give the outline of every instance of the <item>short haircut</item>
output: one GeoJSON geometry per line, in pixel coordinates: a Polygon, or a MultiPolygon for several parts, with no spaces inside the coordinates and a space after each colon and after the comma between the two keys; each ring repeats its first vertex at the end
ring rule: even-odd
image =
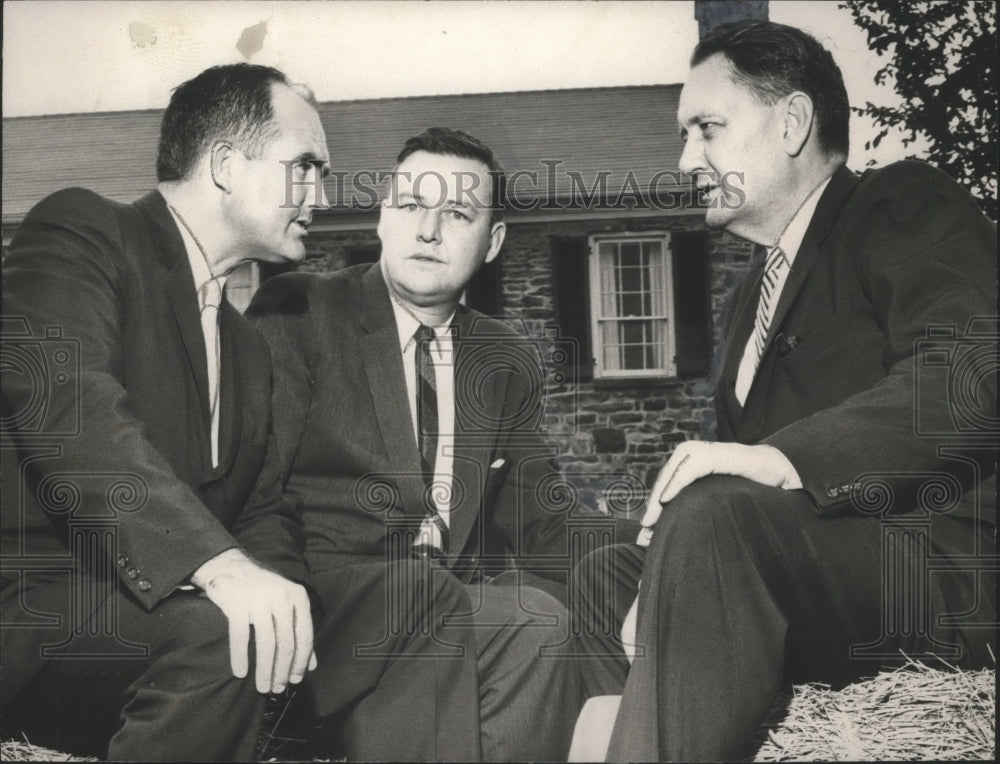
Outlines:
{"type": "Polygon", "coordinates": [[[506,196],[506,178],[503,168],[490,147],[472,135],[463,131],[444,127],[432,127],[419,134],[408,139],[396,159],[396,168],[412,154],[422,151],[433,154],[477,160],[487,167],[492,190],[491,207],[491,224],[502,219],[506,196]]]}
{"type": "Polygon", "coordinates": [[[796,28],[768,21],[748,20],[719,25],[703,38],[695,48],[691,61],[692,68],[715,54],[723,54],[729,63],[734,81],[749,90],[759,102],[771,104],[794,91],[802,91],[811,98],[816,116],[818,145],[829,155],[848,155],[850,107],[842,75],[831,54],[815,38],[796,28]]]}
{"type": "Polygon", "coordinates": [[[284,85],[292,88],[310,103],[316,105],[312,93],[304,86],[292,84],[282,72],[270,67],[242,63],[212,67],[175,88],[162,120],[157,161],[157,177],[160,182],[182,180],[188,177],[202,155],[217,141],[228,141],[251,158],[258,158],[269,140],[275,136],[276,130],[273,121],[272,89],[274,85],[284,85]]]}

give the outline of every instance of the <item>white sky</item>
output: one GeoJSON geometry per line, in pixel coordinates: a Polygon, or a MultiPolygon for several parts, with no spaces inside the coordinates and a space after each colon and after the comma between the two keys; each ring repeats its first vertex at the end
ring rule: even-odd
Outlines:
{"type": "MultiPolygon", "coordinates": [[[[211,65],[248,60],[236,46],[245,29],[264,23],[261,46],[249,60],[279,68],[312,87],[320,101],[419,95],[675,83],[685,80],[688,58],[698,38],[692,2],[208,2],[175,1],[118,2],[23,0],[3,4],[3,116],[163,108],[172,87],[211,65]]],[[[837,9],[837,2],[772,2],[770,19],[804,28],[830,48],[844,72],[852,105],[896,100],[891,90],[874,86],[873,77],[880,64],[846,10],[837,9]]],[[[870,157],[884,164],[907,153],[891,139],[876,152],[864,152],[863,143],[872,134],[870,123],[854,118],[851,166],[861,168],[870,157]]]]}

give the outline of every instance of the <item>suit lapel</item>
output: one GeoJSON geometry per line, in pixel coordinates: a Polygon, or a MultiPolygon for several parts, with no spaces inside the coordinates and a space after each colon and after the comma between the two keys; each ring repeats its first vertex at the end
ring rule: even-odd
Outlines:
{"type": "Polygon", "coordinates": [[[137,201],[135,205],[144,215],[152,234],[151,239],[163,266],[167,269],[166,290],[185,352],[190,372],[195,378],[203,419],[206,424],[205,436],[209,438],[208,424],[210,417],[210,403],[208,395],[208,378],[206,350],[200,322],[200,309],[194,285],[194,280],[182,238],[162,196],[154,191],[137,201]]]}
{"type": "MultiPolygon", "coordinates": [[[[829,184],[821,196],[798,251],[770,323],[758,370],[765,365],[775,339],[782,330],[782,323],[805,284],[810,273],[818,261],[822,246],[839,217],[842,208],[857,182],[857,178],[848,168],[841,166],[831,177],[829,184]]],[[[739,321],[732,335],[717,393],[722,395],[722,406],[737,441],[742,424],[749,420],[748,413],[753,406],[758,377],[751,383],[745,406],[741,406],[735,396],[735,381],[744,349],[752,331],[760,292],[760,283],[765,263],[761,261],[748,277],[753,285],[741,293],[740,305],[734,305],[739,321]]]]}
{"type": "Polygon", "coordinates": [[[809,274],[819,259],[821,248],[833,227],[847,198],[857,183],[857,177],[842,165],[834,174],[821,197],[799,248],[771,320],[762,355],[762,363],[780,330],[781,324],[805,283],[809,274]]]}
{"type": "MultiPolygon", "coordinates": [[[[464,548],[474,527],[486,508],[482,507],[482,492],[487,466],[484,461],[493,449],[483,442],[484,432],[468,432],[461,413],[473,411],[474,404],[467,400],[468,384],[464,384],[462,380],[475,378],[474,370],[467,368],[468,349],[473,323],[469,311],[460,305],[453,322],[455,332],[453,336],[455,365],[454,369],[455,441],[455,456],[453,464],[453,478],[454,486],[450,517],[451,549],[450,559],[452,564],[464,548]]],[[[477,417],[478,421],[500,421],[499,405],[492,396],[484,396],[492,410],[485,412],[485,417],[477,417]]],[[[490,432],[490,443],[496,438],[496,432],[490,432]]]]}
{"type": "Polygon", "coordinates": [[[220,383],[219,463],[213,472],[217,474],[227,474],[235,457],[242,434],[241,427],[242,394],[238,360],[239,342],[235,334],[239,317],[235,308],[224,299],[221,312],[219,332],[221,348],[220,383]]]}
{"type": "Polygon", "coordinates": [[[727,348],[716,391],[718,406],[728,422],[731,431],[735,432],[742,415],[742,407],[735,395],[735,382],[743,352],[753,328],[765,262],[761,260],[750,271],[744,284],[737,288],[732,306],[732,329],[727,340],[727,348]]]}
{"type": "Polygon", "coordinates": [[[362,276],[361,326],[365,333],[361,339],[362,359],[383,444],[389,460],[390,469],[399,489],[404,512],[414,516],[424,517],[423,479],[410,410],[397,328],[388,292],[379,267],[376,263],[362,276]]]}

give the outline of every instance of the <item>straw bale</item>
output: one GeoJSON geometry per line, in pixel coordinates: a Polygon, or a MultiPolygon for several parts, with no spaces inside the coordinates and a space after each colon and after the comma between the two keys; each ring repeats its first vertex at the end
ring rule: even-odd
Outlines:
{"type": "MultiPolygon", "coordinates": [[[[931,668],[916,660],[908,660],[904,666],[835,691],[820,683],[794,686],[778,700],[760,729],[761,745],[752,761],[937,760],[995,760],[996,670],[962,671],[946,665],[945,669],[931,668]]],[[[260,743],[260,758],[265,761],[300,760],[305,752],[301,725],[289,725],[285,705],[269,707],[268,722],[260,743]]],[[[2,741],[1,761],[94,761],[98,759],[73,756],[20,741],[2,741]]]]}
{"type": "Polygon", "coordinates": [[[778,761],[941,760],[995,759],[996,670],[961,671],[949,666],[945,669],[930,668],[918,660],[908,660],[904,666],[835,691],[822,684],[797,685],[772,709],[761,730],[767,735],[753,760],[760,762],[778,761]]]}
{"type": "Polygon", "coordinates": [[[0,761],[13,761],[34,762],[38,761],[55,762],[94,762],[99,760],[92,757],[79,757],[57,751],[32,744],[26,740],[22,741],[14,740],[6,740],[0,743],[0,761]]]}

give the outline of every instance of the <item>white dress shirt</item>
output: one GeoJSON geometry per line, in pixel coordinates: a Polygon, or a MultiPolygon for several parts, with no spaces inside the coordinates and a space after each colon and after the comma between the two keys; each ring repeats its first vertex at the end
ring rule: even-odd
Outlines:
{"type": "MultiPolygon", "coordinates": [[[[219,327],[216,325],[214,334],[202,323],[203,336],[205,341],[209,390],[209,400],[217,402],[211,411],[211,455],[213,468],[218,466],[221,393],[219,389],[221,362],[221,354],[219,327]]],[[[201,307],[201,295],[205,284],[213,278],[208,264],[200,246],[195,240],[184,224],[171,209],[185,245],[186,252],[193,276],[199,307],[201,307]]],[[[224,291],[227,274],[215,278],[219,285],[220,291],[224,291]]]]}
{"type": "MultiPolygon", "coordinates": [[[[451,323],[454,317],[454,313],[443,324],[433,327],[435,334],[435,342],[431,344],[430,353],[434,368],[437,397],[438,423],[438,434],[433,483],[444,488],[431,491],[436,509],[446,524],[450,525],[450,504],[453,482],[455,410],[454,391],[454,356],[451,323]]],[[[415,365],[416,343],[413,336],[420,326],[419,320],[393,299],[392,304],[395,316],[402,358],[414,437],[419,450],[419,434],[417,430],[417,385],[415,365]]]]}
{"type": "MultiPolygon", "coordinates": [[[[802,203],[787,225],[774,246],[781,249],[785,256],[788,266],[778,271],[777,282],[772,291],[771,305],[776,308],[797,254],[821,196],[829,182],[829,176],[818,185],[802,203]]],[[[744,404],[757,368],[757,361],[753,332],[751,332],[742,356],[736,379],[736,395],[740,405],[744,404]]]]}

